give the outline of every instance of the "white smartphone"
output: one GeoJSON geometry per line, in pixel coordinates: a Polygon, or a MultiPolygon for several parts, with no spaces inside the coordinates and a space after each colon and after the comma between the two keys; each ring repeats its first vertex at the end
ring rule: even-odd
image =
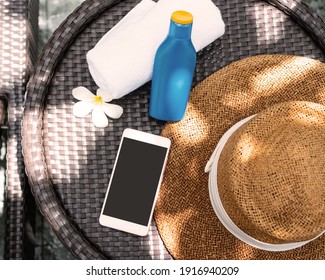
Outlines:
{"type": "Polygon", "coordinates": [[[123,133],[110,179],[108,188],[99,219],[101,225],[113,228],[138,235],[143,236],[148,235],[149,226],[151,221],[163,174],[166,164],[171,142],[168,138],[132,129],[126,128],[123,133]]]}

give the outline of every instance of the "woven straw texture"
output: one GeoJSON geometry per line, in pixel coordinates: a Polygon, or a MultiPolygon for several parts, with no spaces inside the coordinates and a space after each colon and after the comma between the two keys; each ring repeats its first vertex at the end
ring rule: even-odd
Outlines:
{"type": "MultiPolygon", "coordinates": [[[[325,230],[325,174],[324,170],[325,162],[325,149],[325,106],[314,103],[307,103],[300,101],[293,101],[284,104],[280,103],[265,110],[235,132],[227,142],[222,152],[218,166],[218,188],[222,203],[229,216],[238,227],[251,236],[261,241],[274,244],[297,242],[310,240],[316,237],[325,230]]],[[[292,73],[287,72],[288,76],[282,76],[290,81],[292,73]]],[[[276,86],[280,89],[282,85],[281,80],[276,86]]],[[[318,90],[316,83],[314,90],[318,90]]]]}
{"type": "MultiPolygon", "coordinates": [[[[175,258],[180,259],[314,259],[325,258],[325,247],[324,236],[298,249],[282,252],[268,252],[256,249],[238,240],[229,233],[218,220],[214,212],[209,198],[208,185],[208,174],[204,172],[205,166],[222,135],[233,125],[246,117],[250,116],[278,103],[294,100],[302,100],[325,104],[325,64],[315,60],[295,56],[277,55],[261,55],[235,62],[215,73],[196,86],[191,93],[188,109],[183,120],[177,123],[166,125],[161,134],[172,140],[172,145],[163,183],[158,200],[155,215],[156,221],[161,235],[168,249],[175,258]]],[[[324,135],[318,135],[318,140],[323,139],[324,135]]],[[[324,199],[320,203],[324,210],[324,199]]],[[[324,188],[324,180],[321,187],[324,188]]]]}
{"type": "MultiPolygon", "coordinates": [[[[111,258],[116,259],[167,259],[171,258],[159,237],[154,220],[148,236],[143,238],[102,227],[98,224],[98,218],[107,187],[122,132],[127,127],[159,134],[164,124],[148,118],[148,102],[150,87],[149,83],[116,102],[124,108],[125,112],[119,120],[113,120],[106,129],[98,129],[93,126],[90,117],[79,119],[72,116],[72,107],[75,102],[70,92],[73,88],[82,85],[95,92],[96,86],[89,73],[86,61],[86,52],[94,46],[102,36],[139,2],[138,0],[114,1],[90,0],[85,2],[70,15],[55,32],[42,52],[34,74],[28,85],[25,110],[23,121],[23,141],[24,159],[27,173],[37,204],[54,231],[63,243],[76,258],[87,259],[111,258]]],[[[215,1],[220,9],[227,27],[225,35],[198,53],[196,70],[193,85],[222,67],[238,59],[262,53],[284,53],[300,55],[324,60],[324,23],[308,7],[295,1],[272,2],[275,7],[264,1],[224,1],[215,1]]]]}
{"type": "Polygon", "coordinates": [[[28,204],[26,198],[28,194],[28,189],[24,171],[21,138],[21,122],[23,114],[24,96],[28,79],[33,69],[37,53],[38,13],[38,0],[20,0],[10,1],[0,0],[0,91],[0,100],[5,100],[6,110],[2,113],[7,114],[4,118],[5,123],[1,123],[0,134],[6,135],[7,142],[1,145],[6,146],[7,156],[5,187],[5,229],[5,259],[18,259],[29,258],[28,253],[31,244],[26,237],[27,233],[26,228],[30,229],[30,223],[29,218],[26,214],[34,204],[28,204]]]}

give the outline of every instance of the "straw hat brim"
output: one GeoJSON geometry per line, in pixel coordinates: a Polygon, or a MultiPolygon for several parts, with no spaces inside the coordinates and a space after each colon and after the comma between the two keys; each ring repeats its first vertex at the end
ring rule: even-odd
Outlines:
{"type": "Polygon", "coordinates": [[[222,135],[234,124],[271,106],[286,101],[300,100],[318,103],[325,105],[325,63],[308,58],[284,55],[261,55],[244,59],[230,64],[207,78],[192,90],[185,117],[181,121],[167,124],[163,130],[162,135],[171,139],[172,143],[167,165],[155,210],[155,218],[159,232],[166,247],[173,257],[177,259],[313,259],[325,259],[325,235],[297,249],[281,252],[270,252],[254,248],[244,243],[228,232],[217,218],[210,202],[208,186],[208,174],[204,172],[205,166],[222,135]]]}

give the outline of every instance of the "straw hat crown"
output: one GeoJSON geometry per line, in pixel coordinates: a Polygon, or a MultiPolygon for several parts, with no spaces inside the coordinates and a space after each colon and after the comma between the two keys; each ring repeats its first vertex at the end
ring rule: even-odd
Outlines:
{"type": "Polygon", "coordinates": [[[231,219],[242,231],[254,238],[263,242],[274,244],[278,244],[304,241],[313,239],[320,235],[325,229],[325,157],[319,155],[325,155],[325,106],[308,102],[292,101],[278,104],[263,111],[239,128],[228,140],[222,151],[218,166],[218,189],[223,206],[231,219]]]}

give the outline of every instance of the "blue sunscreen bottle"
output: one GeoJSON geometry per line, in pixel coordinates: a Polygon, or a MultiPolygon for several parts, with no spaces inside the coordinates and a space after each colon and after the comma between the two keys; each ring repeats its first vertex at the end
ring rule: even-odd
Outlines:
{"type": "Polygon", "coordinates": [[[191,35],[193,19],[193,15],[185,11],[174,11],[171,17],[169,32],[166,38],[159,47],[156,52],[152,77],[151,92],[149,108],[149,115],[154,118],[166,121],[177,121],[182,119],[185,113],[190,92],[196,63],[196,51],[191,40],[191,35]]]}

